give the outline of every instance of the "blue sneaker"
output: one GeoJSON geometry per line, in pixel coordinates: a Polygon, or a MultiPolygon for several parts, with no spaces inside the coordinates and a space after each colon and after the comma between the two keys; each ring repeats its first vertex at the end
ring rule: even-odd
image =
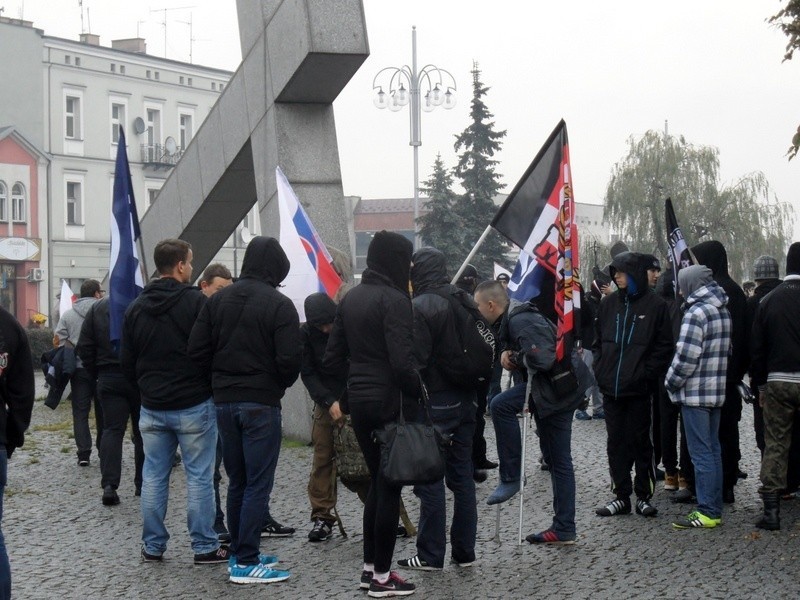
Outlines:
{"type": "Polygon", "coordinates": [[[519,492],[520,488],[520,481],[513,481],[511,482],[501,482],[487,500],[487,504],[490,505],[499,504],[507,501],[519,492]]]}
{"type": "MultiPolygon", "coordinates": [[[[279,562],[278,556],[259,554],[259,560],[260,564],[266,567],[271,567],[277,565],[279,562]]],[[[236,555],[231,555],[228,562],[228,568],[227,566],[228,573],[231,573],[233,567],[236,566],[236,555]]]]}
{"type": "Polygon", "coordinates": [[[584,410],[577,410],[575,413],[575,419],[578,420],[585,421],[590,420],[593,418],[584,410]]]}
{"type": "Polygon", "coordinates": [[[603,409],[599,409],[594,411],[592,418],[595,419],[605,419],[605,414],[603,409]]]}
{"type": "Polygon", "coordinates": [[[284,581],[290,577],[290,573],[287,571],[274,570],[261,564],[255,565],[237,565],[232,567],[229,579],[232,583],[244,584],[251,583],[271,583],[284,581]]]}

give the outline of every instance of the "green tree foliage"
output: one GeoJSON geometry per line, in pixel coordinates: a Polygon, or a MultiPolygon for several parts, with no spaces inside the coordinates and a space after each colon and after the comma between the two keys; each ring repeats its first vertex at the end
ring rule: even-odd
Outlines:
{"type": "MultiPolygon", "coordinates": [[[[455,211],[463,224],[461,235],[468,250],[459,259],[463,260],[491,221],[497,209],[493,200],[501,189],[500,176],[496,171],[497,160],[492,158],[501,148],[506,131],[496,131],[492,113],[488,109],[483,99],[490,89],[481,82],[481,72],[477,63],[473,63],[473,94],[470,113],[471,122],[463,132],[456,136],[455,151],[460,152],[454,172],[461,182],[464,192],[455,205],[455,211]]],[[[482,278],[491,278],[493,271],[493,262],[502,260],[509,247],[501,237],[492,229],[472,262],[482,278]]]]}
{"type": "Polygon", "coordinates": [[[455,274],[461,263],[469,250],[464,240],[462,218],[453,210],[458,196],[452,191],[453,175],[446,169],[439,153],[436,158],[433,167],[433,172],[420,188],[420,192],[428,196],[428,201],[425,207],[427,212],[419,218],[419,231],[424,244],[438,249],[447,257],[448,272],[451,276],[455,274]]]}
{"type": "Polygon", "coordinates": [[[719,179],[719,151],[714,147],[689,145],[683,137],[666,136],[655,131],[649,131],[639,139],[630,138],[627,156],[614,166],[605,199],[605,218],[633,250],[654,253],[664,259],[667,254],[667,247],[664,200],[667,196],[672,198],[679,223],[689,245],[714,238],[723,243],[727,249],[731,274],[738,281],[749,274],[753,260],[763,253],[779,258],[784,256],[791,238],[794,216],[792,207],[770,196],[769,183],[761,172],[744,176],[732,186],[721,186],[719,179]]]}
{"type": "MultiPolygon", "coordinates": [[[[792,59],[795,51],[800,48],[800,0],[789,0],[784,8],[768,19],[769,23],[779,28],[787,37],[789,41],[786,46],[786,51],[784,55],[784,61],[792,59]]],[[[787,153],[789,160],[795,157],[800,149],[800,127],[798,127],[787,153]]]]}

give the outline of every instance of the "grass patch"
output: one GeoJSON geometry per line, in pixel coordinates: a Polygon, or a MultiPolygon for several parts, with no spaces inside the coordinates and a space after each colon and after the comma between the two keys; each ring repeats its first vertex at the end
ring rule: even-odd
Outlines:
{"type": "Polygon", "coordinates": [[[30,464],[38,464],[40,461],[38,457],[33,456],[33,457],[30,458],[29,463],[30,464]]]}
{"type": "Polygon", "coordinates": [[[34,431],[45,431],[49,432],[68,431],[72,430],[72,424],[71,420],[70,420],[49,424],[42,424],[33,426],[32,429],[34,431]]]}
{"type": "Polygon", "coordinates": [[[60,450],[61,453],[65,454],[69,454],[71,451],[72,450],[70,446],[62,446],[60,450]]]}
{"type": "Polygon", "coordinates": [[[288,438],[283,438],[282,443],[282,448],[303,448],[307,446],[307,443],[299,440],[288,438]]]}

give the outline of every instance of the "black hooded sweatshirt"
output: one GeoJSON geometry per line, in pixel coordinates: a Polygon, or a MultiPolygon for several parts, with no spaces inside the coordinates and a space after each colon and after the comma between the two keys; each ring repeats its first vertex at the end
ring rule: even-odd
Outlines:
{"type": "Polygon", "coordinates": [[[664,377],[674,352],[674,343],[668,306],[662,298],[651,292],[648,286],[647,271],[648,263],[641,253],[623,252],[615,257],[610,270],[612,278],[617,270],[628,274],[628,287],[614,292],[601,302],[595,326],[595,338],[593,348],[595,374],[599,388],[604,395],[615,397],[647,397],[655,387],[658,379],[664,377]]]}
{"type": "Polygon", "coordinates": [[[152,410],[178,410],[193,407],[211,398],[211,390],[205,377],[187,353],[187,344],[192,327],[206,300],[205,296],[196,288],[168,276],[151,281],[131,304],[126,311],[121,342],[120,367],[127,378],[140,392],[143,407],[152,410]]]}
{"type": "Polygon", "coordinates": [[[691,250],[699,263],[711,269],[714,280],[723,288],[729,299],[727,306],[732,320],[732,330],[731,335],[732,353],[729,359],[727,373],[727,382],[741,382],[749,366],[749,331],[747,327],[747,299],[742,288],[729,276],[727,251],[719,241],[712,240],[695,245],[691,250]]]}
{"type": "Polygon", "coordinates": [[[346,387],[347,375],[346,370],[329,373],[323,370],[322,364],[329,336],[317,327],[334,323],[336,311],[336,304],[326,293],[316,293],[308,296],[304,302],[306,322],[300,326],[300,331],[303,350],[302,358],[301,377],[313,401],[322,408],[327,409],[335,402],[340,400],[346,387]]]}
{"type": "Polygon", "coordinates": [[[290,263],[278,241],[270,237],[258,236],[248,244],[243,261],[240,280],[212,295],[202,311],[191,333],[189,344],[189,354],[212,387],[215,403],[251,402],[278,407],[286,389],[296,381],[301,367],[301,347],[298,314],[291,300],[275,289],[289,272],[290,263]]]}
{"type": "Polygon", "coordinates": [[[414,312],[414,350],[424,381],[429,392],[433,393],[464,388],[463,382],[455,381],[453,375],[447,376],[448,365],[458,358],[462,351],[453,308],[447,296],[452,295],[463,304],[475,304],[468,292],[450,283],[447,274],[446,259],[440,251],[434,248],[423,248],[414,253],[411,280],[414,292],[413,304],[414,312]]]}
{"type": "Polygon", "coordinates": [[[411,299],[408,290],[409,274],[413,245],[405,237],[393,232],[381,231],[375,235],[368,249],[367,268],[362,275],[362,282],[347,293],[339,305],[323,363],[326,371],[347,371],[349,359],[348,396],[351,411],[355,410],[359,403],[380,403],[386,422],[393,420],[399,412],[401,395],[419,398],[420,384],[413,351],[413,316],[411,299]]]}

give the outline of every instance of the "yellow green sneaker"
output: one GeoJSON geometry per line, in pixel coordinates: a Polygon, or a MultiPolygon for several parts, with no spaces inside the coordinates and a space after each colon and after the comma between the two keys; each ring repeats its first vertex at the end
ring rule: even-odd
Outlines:
{"type": "Polygon", "coordinates": [[[673,527],[677,529],[702,528],[714,528],[722,523],[722,518],[710,518],[698,511],[694,511],[685,517],[677,520],[672,523],[673,527]]]}

